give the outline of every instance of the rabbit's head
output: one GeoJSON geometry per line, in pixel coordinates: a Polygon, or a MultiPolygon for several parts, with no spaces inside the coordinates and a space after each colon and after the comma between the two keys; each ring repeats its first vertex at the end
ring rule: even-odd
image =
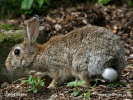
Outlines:
{"type": "Polygon", "coordinates": [[[23,42],[23,43],[18,44],[13,47],[8,56],[5,62],[5,64],[8,70],[13,70],[17,68],[27,67],[29,65],[33,62],[34,58],[37,53],[38,49],[36,47],[36,40],[39,33],[39,20],[38,16],[36,16],[32,18],[27,22],[27,33],[23,42]]]}

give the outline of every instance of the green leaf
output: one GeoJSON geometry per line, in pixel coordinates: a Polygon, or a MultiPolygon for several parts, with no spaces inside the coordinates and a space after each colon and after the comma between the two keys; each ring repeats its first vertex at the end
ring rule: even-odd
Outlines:
{"type": "Polygon", "coordinates": [[[44,3],[48,5],[50,5],[50,4],[49,0],[37,0],[37,4],[38,2],[40,9],[42,7],[44,3]]]}
{"type": "Polygon", "coordinates": [[[48,0],[44,0],[44,3],[48,4],[46,5],[51,5],[50,1],[48,0]]]}
{"type": "Polygon", "coordinates": [[[78,81],[76,80],[72,82],[70,82],[66,85],[68,86],[72,86],[76,87],[84,84],[86,82],[82,80],[78,81]]]}
{"type": "Polygon", "coordinates": [[[30,10],[27,10],[23,13],[26,15],[30,14],[34,11],[30,10]]]}
{"type": "Polygon", "coordinates": [[[29,83],[31,81],[33,77],[32,76],[31,74],[30,77],[28,79],[29,83]]]}
{"type": "Polygon", "coordinates": [[[34,81],[32,80],[28,82],[30,83],[28,84],[34,84],[34,81]]]}
{"type": "Polygon", "coordinates": [[[24,83],[28,83],[30,81],[26,80],[22,80],[21,82],[24,83]]]}
{"type": "Polygon", "coordinates": [[[24,83],[30,84],[31,88],[27,90],[32,91],[35,93],[37,93],[37,89],[38,85],[44,86],[44,84],[43,80],[39,79],[41,78],[32,77],[32,75],[30,75],[28,79],[29,80],[22,80],[23,84],[24,83]]]}
{"type": "Polygon", "coordinates": [[[101,4],[105,4],[105,5],[109,3],[109,2],[113,0],[98,0],[98,3],[101,4]]]}
{"type": "Polygon", "coordinates": [[[123,92],[132,92],[133,90],[129,89],[128,89],[123,92]]]}
{"type": "Polygon", "coordinates": [[[114,83],[107,85],[111,87],[124,86],[125,84],[125,82],[121,81],[119,82],[114,83]]]}
{"type": "Polygon", "coordinates": [[[83,93],[81,96],[81,98],[87,97],[87,93],[83,93]]]}
{"type": "Polygon", "coordinates": [[[29,89],[27,90],[29,91],[33,91],[35,89],[31,88],[29,89]]]}
{"type": "Polygon", "coordinates": [[[44,82],[39,78],[37,78],[37,82],[39,83],[44,82]]]}
{"type": "Polygon", "coordinates": [[[111,87],[114,87],[114,84],[110,84],[107,86],[111,87]]]}
{"type": "Polygon", "coordinates": [[[37,0],[37,4],[38,3],[40,8],[41,8],[44,2],[44,0],[37,0]]]}
{"type": "Polygon", "coordinates": [[[44,82],[41,82],[40,85],[43,86],[44,86],[44,82]]]}
{"type": "Polygon", "coordinates": [[[124,86],[126,83],[122,81],[116,83],[119,85],[120,85],[124,86]]]}
{"type": "Polygon", "coordinates": [[[84,84],[86,82],[82,80],[81,80],[77,82],[78,87],[79,86],[84,84]]]}
{"type": "Polygon", "coordinates": [[[35,85],[37,86],[38,84],[37,80],[33,79],[35,80],[33,80],[35,85]]]}
{"type": "Polygon", "coordinates": [[[30,9],[33,3],[33,0],[23,0],[21,6],[22,10],[23,9],[31,10],[30,9]]]}
{"type": "Polygon", "coordinates": [[[75,86],[73,87],[77,86],[77,80],[76,80],[72,82],[70,82],[66,85],[68,86],[75,86]]]}
{"type": "Polygon", "coordinates": [[[36,89],[32,91],[35,93],[37,93],[37,89],[36,89]]]}
{"type": "Polygon", "coordinates": [[[76,96],[80,93],[76,91],[75,91],[70,95],[75,96],[76,96]]]}

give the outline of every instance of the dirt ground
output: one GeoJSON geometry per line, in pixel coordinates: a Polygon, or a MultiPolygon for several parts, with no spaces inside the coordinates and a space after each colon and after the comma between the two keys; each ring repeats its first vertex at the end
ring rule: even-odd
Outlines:
{"type": "MultiPolygon", "coordinates": [[[[115,34],[119,36],[123,42],[125,49],[126,54],[127,66],[125,70],[124,70],[122,74],[121,81],[126,84],[121,84],[114,86],[109,86],[109,83],[107,83],[102,80],[98,80],[97,84],[93,89],[89,88],[82,88],[82,89],[78,96],[75,97],[70,95],[73,91],[73,87],[67,87],[66,84],[68,83],[64,83],[64,85],[56,88],[57,89],[42,89],[38,92],[36,94],[31,92],[27,92],[26,90],[28,90],[29,86],[22,84],[19,80],[11,84],[7,84],[6,82],[1,85],[0,94],[0,99],[5,100],[87,100],[87,98],[80,98],[81,94],[86,92],[90,89],[90,96],[91,100],[133,100],[133,47],[133,7],[129,7],[125,4],[119,5],[110,5],[106,6],[95,4],[90,5],[86,4],[78,4],[73,6],[67,7],[61,7],[57,9],[51,10],[50,13],[46,16],[40,16],[40,25],[43,29],[43,31],[46,35],[46,40],[47,40],[51,37],[60,34],[66,34],[72,30],[76,29],[76,28],[84,26],[88,24],[90,24],[104,27],[110,30],[115,34]]],[[[12,24],[16,24],[16,26],[19,22],[20,27],[22,27],[24,22],[24,20],[12,19],[14,20],[10,23],[12,24]]],[[[91,81],[92,87],[95,83],[92,81],[92,83],[91,81]]]]}

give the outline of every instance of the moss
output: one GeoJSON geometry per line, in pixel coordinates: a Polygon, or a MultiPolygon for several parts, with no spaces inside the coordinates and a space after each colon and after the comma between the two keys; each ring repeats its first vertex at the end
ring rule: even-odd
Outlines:
{"type": "Polygon", "coordinates": [[[18,29],[20,28],[14,25],[8,24],[0,24],[0,29],[8,30],[12,30],[11,29],[13,30],[18,29]]]}
{"type": "Polygon", "coordinates": [[[3,55],[3,51],[4,52],[8,50],[8,52],[10,48],[14,45],[22,41],[24,36],[24,34],[20,33],[22,34],[17,33],[13,34],[8,34],[10,33],[6,34],[0,33],[0,58],[2,53],[3,55]]]}
{"type": "Polygon", "coordinates": [[[7,42],[9,43],[14,42],[12,43],[17,43],[23,39],[24,35],[25,34],[19,33],[12,34],[8,33],[9,34],[5,33],[6,34],[0,33],[0,44],[7,42]]]}

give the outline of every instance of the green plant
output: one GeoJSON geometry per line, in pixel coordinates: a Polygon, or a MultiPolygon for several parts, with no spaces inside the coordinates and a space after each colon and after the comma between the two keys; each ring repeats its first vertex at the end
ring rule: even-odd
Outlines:
{"type": "Polygon", "coordinates": [[[22,0],[21,7],[23,9],[30,10],[34,3],[35,5],[37,3],[40,8],[41,8],[43,4],[45,4],[50,5],[50,4],[49,0],[22,0]]]}
{"type": "Polygon", "coordinates": [[[0,19],[10,18],[17,17],[23,14],[25,15],[29,15],[34,13],[37,14],[42,14],[42,10],[44,11],[43,14],[47,12],[48,8],[46,11],[43,10],[49,7],[50,6],[51,6],[50,0],[0,0],[0,5],[1,9],[0,16],[1,14],[0,19]]]}
{"type": "Polygon", "coordinates": [[[83,84],[86,82],[82,80],[78,81],[76,78],[76,80],[67,84],[67,86],[71,86],[74,87],[74,92],[70,95],[75,96],[77,96],[82,89],[78,86],[84,85],[83,84]]]}
{"type": "Polygon", "coordinates": [[[128,89],[123,92],[133,92],[133,90],[129,89],[128,89]]]}
{"type": "Polygon", "coordinates": [[[111,87],[124,86],[125,84],[125,82],[121,81],[118,82],[109,84],[108,86],[111,87]]]}
{"type": "Polygon", "coordinates": [[[114,1],[112,0],[98,0],[99,5],[100,4],[104,4],[105,5],[109,4],[110,1],[114,1]]]}
{"type": "Polygon", "coordinates": [[[22,0],[0,0],[0,5],[1,9],[0,16],[1,14],[0,19],[8,18],[7,17],[9,18],[15,16],[20,15],[21,11],[20,12],[21,7],[20,9],[21,1],[22,0]]]}
{"type": "Polygon", "coordinates": [[[32,92],[37,93],[38,89],[38,86],[44,86],[44,83],[42,79],[41,81],[41,79],[37,77],[38,78],[32,77],[32,76],[31,74],[27,80],[22,80],[22,83],[26,83],[32,86],[31,87],[28,91],[34,91],[32,92]]]}
{"type": "Polygon", "coordinates": [[[91,96],[90,98],[91,94],[92,90],[93,91],[96,86],[98,81],[97,80],[96,78],[95,83],[91,88],[92,89],[90,89],[86,92],[81,95],[82,98],[87,98],[87,100],[91,100],[91,96]]]}
{"type": "Polygon", "coordinates": [[[133,1],[131,0],[127,0],[127,4],[130,6],[133,6],[133,1]]]}
{"type": "Polygon", "coordinates": [[[18,27],[10,24],[0,24],[0,29],[9,30],[14,29],[12,30],[18,29],[18,27]]]}

